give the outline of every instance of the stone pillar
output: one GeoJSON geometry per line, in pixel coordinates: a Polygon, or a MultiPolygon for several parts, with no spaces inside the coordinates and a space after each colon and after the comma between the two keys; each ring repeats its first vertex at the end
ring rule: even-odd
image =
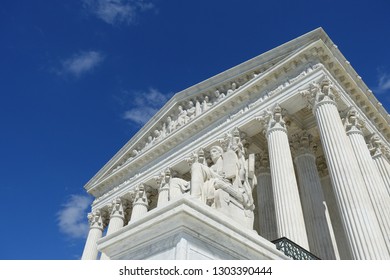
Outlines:
{"type": "Polygon", "coordinates": [[[352,258],[343,225],[340,216],[334,192],[324,156],[317,157],[317,170],[318,170],[321,182],[321,185],[326,203],[327,214],[326,214],[334,248],[335,247],[336,259],[351,260],[352,258]]]}
{"type": "Polygon", "coordinates": [[[301,133],[293,136],[292,147],[299,185],[299,190],[302,207],[305,220],[306,228],[310,249],[311,252],[322,259],[336,259],[335,249],[333,245],[326,215],[326,206],[319,175],[317,169],[315,151],[317,149],[316,145],[313,141],[312,136],[305,131],[301,133]]]}
{"type": "Polygon", "coordinates": [[[366,143],[362,130],[364,123],[358,114],[355,108],[351,108],[347,114],[344,123],[346,130],[354,152],[369,195],[381,230],[389,252],[390,254],[390,198],[387,189],[375,164],[371,157],[371,155],[366,143]]]}
{"type": "Polygon", "coordinates": [[[350,142],[347,137],[337,109],[337,105],[335,99],[337,92],[329,80],[325,79],[319,84],[313,83],[309,90],[301,93],[309,98],[313,105],[313,112],[316,118],[317,123],[325,156],[328,164],[328,168],[334,189],[344,228],[346,232],[349,244],[354,259],[389,259],[390,256],[388,252],[368,193],[350,142]]]}
{"type": "Polygon", "coordinates": [[[308,242],[303,215],[293,163],[289,143],[285,121],[283,119],[282,110],[277,103],[271,114],[266,134],[267,136],[270,165],[274,198],[276,218],[277,224],[278,238],[282,237],[286,237],[306,249],[309,249],[308,242]]]}
{"type": "Polygon", "coordinates": [[[95,212],[88,214],[88,218],[90,226],[90,228],[87,239],[82,256],[81,260],[96,260],[98,255],[97,245],[97,241],[102,237],[103,227],[104,229],[103,219],[100,210],[95,211],[95,212]]]}
{"type": "Polygon", "coordinates": [[[383,143],[377,135],[373,135],[370,140],[370,144],[371,148],[370,149],[372,157],[377,168],[385,185],[389,195],[390,195],[390,165],[388,160],[389,156],[389,149],[386,149],[385,145],[383,143]]]}
{"type": "Polygon", "coordinates": [[[166,169],[164,173],[159,177],[156,179],[159,186],[159,192],[158,196],[157,207],[160,207],[167,204],[169,201],[169,192],[170,188],[169,186],[170,174],[170,170],[168,169],[166,169]]]}
{"type": "MultiPolygon", "coordinates": [[[[111,209],[110,218],[106,235],[107,236],[119,230],[124,226],[125,216],[124,206],[122,201],[119,197],[112,202],[110,209],[111,209]]],[[[108,260],[109,258],[108,256],[103,253],[102,252],[101,259],[102,260],[108,260]]]]}
{"type": "Polygon", "coordinates": [[[259,222],[259,234],[263,237],[270,241],[274,240],[278,238],[277,234],[277,230],[274,199],[272,187],[272,180],[269,165],[269,160],[268,153],[263,152],[258,155],[258,163],[259,167],[257,179],[257,207],[259,222]]]}
{"type": "Polygon", "coordinates": [[[148,204],[147,193],[145,188],[146,187],[142,184],[137,187],[135,194],[132,212],[130,222],[134,221],[143,216],[147,213],[149,202],[148,204]]]}

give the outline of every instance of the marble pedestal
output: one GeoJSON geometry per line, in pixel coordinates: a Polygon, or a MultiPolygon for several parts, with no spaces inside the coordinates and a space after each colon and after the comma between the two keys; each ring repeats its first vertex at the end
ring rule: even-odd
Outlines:
{"type": "Polygon", "coordinates": [[[255,231],[246,229],[228,217],[214,209],[189,196],[182,197],[162,207],[154,209],[135,221],[130,223],[118,231],[98,240],[98,249],[108,256],[111,260],[126,259],[151,260],[151,259],[180,260],[228,259],[289,259],[285,255],[276,249],[274,244],[259,236],[255,231]]]}

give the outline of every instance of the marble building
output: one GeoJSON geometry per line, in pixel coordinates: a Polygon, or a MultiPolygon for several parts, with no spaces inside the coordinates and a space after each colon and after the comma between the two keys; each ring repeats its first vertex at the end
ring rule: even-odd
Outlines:
{"type": "Polygon", "coordinates": [[[300,251],[304,259],[308,255],[322,259],[390,259],[390,136],[389,115],[325,32],[319,28],[176,94],[161,109],[85,186],[86,191],[95,198],[88,216],[90,227],[82,259],[292,259],[280,245],[279,240],[287,240],[300,251]]]}

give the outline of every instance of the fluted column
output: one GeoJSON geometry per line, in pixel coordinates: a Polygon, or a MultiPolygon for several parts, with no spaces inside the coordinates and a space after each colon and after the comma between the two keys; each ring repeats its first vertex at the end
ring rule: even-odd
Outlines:
{"type": "Polygon", "coordinates": [[[332,242],[331,235],[326,215],[325,200],[322,189],[319,175],[317,170],[315,153],[316,145],[313,141],[312,136],[305,131],[294,136],[294,141],[292,141],[292,147],[299,184],[299,191],[305,220],[306,228],[310,249],[311,252],[322,259],[336,259],[335,249],[332,242]]]}
{"type": "Polygon", "coordinates": [[[156,179],[157,183],[160,187],[159,188],[159,192],[158,196],[157,207],[160,207],[167,204],[169,201],[169,190],[170,170],[168,169],[166,169],[164,173],[156,179]]]}
{"type": "Polygon", "coordinates": [[[326,203],[327,215],[326,213],[331,234],[333,245],[335,249],[336,257],[337,259],[348,260],[352,259],[352,258],[344,229],[340,216],[334,192],[324,156],[319,156],[316,161],[319,174],[321,182],[321,185],[326,203]]]}
{"type": "MultiPolygon", "coordinates": [[[[110,207],[111,212],[110,215],[110,220],[109,222],[107,231],[106,236],[108,236],[113,233],[119,230],[124,226],[125,216],[124,205],[121,199],[117,197],[112,203],[110,207]]],[[[108,260],[109,258],[106,254],[102,253],[101,258],[101,260],[108,260]]]]}
{"type": "Polygon", "coordinates": [[[147,213],[149,202],[148,204],[147,193],[145,188],[146,187],[142,184],[137,187],[135,194],[132,212],[130,221],[134,221],[143,216],[147,213]]]}
{"type": "Polygon", "coordinates": [[[90,226],[90,228],[87,239],[82,256],[81,260],[96,260],[98,255],[97,245],[97,241],[102,237],[102,233],[104,228],[103,219],[101,212],[98,210],[94,212],[89,214],[88,213],[88,218],[90,226]]]}
{"type": "Polygon", "coordinates": [[[282,110],[279,105],[276,105],[271,115],[268,123],[267,136],[270,165],[273,191],[278,234],[278,238],[285,236],[305,249],[309,249],[304,220],[298,190],[289,143],[286,126],[282,114],[282,110]]]}
{"type": "Polygon", "coordinates": [[[379,171],[371,157],[371,155],[366,143],[362,130],[364,124],[355,108],[351,108],[347,114],[344,124],[347,132],[348,137],[352,145],[356,158],[373,206],[381,230],[389,253],[390,251],[390,197],[383,180],[381,178],[379,171]]]}
{"type": "Polygon", "coordinates": [[[259,234],[265,238],[270,241],[274,240],[278,238],[277,234],[277,230],[274,199],[272,187],[272,180],[269,166],[269,162],[268,153],[263,152],[257,156],[259,156],[259,167],[257,179],[257,197],[258,203],[257,207],[259,222],[259,234]]]}
{"type": "Polygon", "coordinates": [[[339,208],[351,251],[354,259],[389,259],[390,256],[388,252],[368,193],[350,142],[347,137],[341,120],[339,114],[335,100],[335,96],[337,92],[329,80],[325,79],[319,84],[312,84],[311,89],[302,93],[306,96],[312,98],[313,110],[317,123],[325,156],[328,164],[328,167],[337,200],[337,204],[339,208]]]}
{"type": "Polygon", "coordinates": [[[386,187],[388,193],[390,196],[390,165],[388,161],[389,149],[387,149],[383,143],[377,135],[373,135],[370,140],[371,149],[370,149],[372,156],[374,162],[377,168],[386,187]]]}

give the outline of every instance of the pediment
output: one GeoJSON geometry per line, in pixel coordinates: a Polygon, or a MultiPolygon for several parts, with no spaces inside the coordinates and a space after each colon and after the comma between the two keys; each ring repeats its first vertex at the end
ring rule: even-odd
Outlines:
{"type": "MultiPolygon", "coordinates": [[[[323,30],[319,28],[285,44],[182,91],[174,95],[148,123],[128,142],[124,146],[86,185],[86,191],[95,196],[100,196],[118,182],[127,180],[132,176],[137,176],[136,171],[149,163],[152,159],[162,156],[167,151],[175,148],[180,142],[220,119],[233,119],[237,117],[247,108],[254,107],[266,97],[268,98],[277,94],[298,81],[330,57],[334,58],[326,64],[331,68],[346,61],[323,30]]],[[[351,85],[353,81],[346,81],[351,85]]]]}

